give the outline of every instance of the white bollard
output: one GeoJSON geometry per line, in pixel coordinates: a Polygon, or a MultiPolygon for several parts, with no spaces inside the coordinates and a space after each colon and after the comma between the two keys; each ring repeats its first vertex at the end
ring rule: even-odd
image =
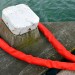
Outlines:
{"type": "Polygon", "coordinates": [[[20,35],[25,33],[31,30],[36,29],[39,22],[39,18],[27,5],[23,4],[18,4],[20,5],[11,6],[4,9],[3,8],[2,14],[2,18],[5,23],[10,30],[13,34],[20,35]]]}

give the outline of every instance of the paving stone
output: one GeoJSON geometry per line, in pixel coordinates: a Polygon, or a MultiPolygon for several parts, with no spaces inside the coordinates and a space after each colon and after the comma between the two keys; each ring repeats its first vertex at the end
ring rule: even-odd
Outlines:
{"type": "MultiPolygon", "coordinates": [[[[38,29],[37,29],[31,32],[29,32],[26,34],[21,35],[17,36],[16,36],[10,32],[8,28],[5,25],[1,19],[0,24],[0,34],[2,37],[4,39],[12,46],[15,48],[20,50],[28,54],[33,54],[31,55],[41,57],[46,59],[48,58],[54,60],[60,60],[62,59],[62,55],[61,57],[52,46],[46,39],[41,32],[40,33],[38,29]],[[27,38],[30,37],[32,36],[36,36],[36,40],[35,37],[33,39],[27,38]],[[25,41],[21,38],[25,38],[29,40],[26,41],[25,39],[25,41]],[[32,33],[35,33],[36,31],[36,35],[32,35],[32,33]]],[[[44,73],[44,72],[48,70],[48,68],[38,66],[34,65],[31,65],[25,62],[19,60],[13,57],[6,53],[2,50],[0,48],[0,75],[40,75],[44,73]]],[[[52,31],[52,32],[59,41],[70,51],[71,51],[71,49],[75,47],[75,22],[45,22],[44,24],[48,29],[52,31]]]]}

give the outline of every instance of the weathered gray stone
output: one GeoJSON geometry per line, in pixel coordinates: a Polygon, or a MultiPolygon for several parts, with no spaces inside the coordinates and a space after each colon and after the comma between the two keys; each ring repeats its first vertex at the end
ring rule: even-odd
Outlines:
{"type": "MultiPolygon", "coordinates": [[[[29,36],[30,35],[32,34],[30,32],[21,36],[16,36],[11,34],[11,32],[9,32],[9,30],[4,26],[2,25],[4,25],[3,22],[0,21],[0,34],[9,44],[17,49],[18,49],[28,54],[33,54],[31,55],[41,57],[46,59],[49,58],[54,60],[58,60],[62,59],[62,56],[59,55],[52,46],[42,34],[42,32],[41,34],[38,30],[34,30],[33,32],[35,33],[35,31],[39,34],[36,35],[37,37],[36,41],[35,38],[33,38],[33,40],[29,38],[31,41],[28,40],[28,41],[24,40],[26,41],[22,44],[19,44],[22,42],[19,42],[20,37],[22,39],[24,35],[24,37],[28,36],[27,39],[29,36]],[[13,37],[13,41],[11,37],[11,35],[13,37]],[[13,42],[17,42],[16,41],[20,43],[15,43],[13,42]],[[13,43],[13,44],[11,43],[12,41],[13,43]],[[33,41],[34,39],[35,41],[33,41]],[[29,42],[29,45],[28,43],[29,42]]],[[[8,54],[1,50],[0,51],[0,75],[40,75],[46,71],[47,69],[48,71],[48,68],[37,66],[28,64],[24,62],[14,58],[8,54]]],[[[46,22],[48,23],[44,23],[44,24],[48,29],[52,31],[52,32],[59,41],[70,51],[71,51],[71,49],[75,47],[75,40],[74,42],[75,38],[75,22],[56,22],[50,23],[52,22],[46,22]]]]}
{"type": "Polygon", "coordinates": [[[57,75],[75,75],[75,71],[73,71],[64,70],[60,71],[57,75]]]}
{"type": "Polygon", "coordinates": [[[40,34],[39,36],[39,32],[38,29],[32,30],[34,31],[29,31],[29,32],[22,35],[14,35],[8,28],[2,20],[0,20],[0,35],[12,46],[19,49],[24,47],[32,45],[32,43],[36,43],[34,42],[38,41],[40,34]]]}

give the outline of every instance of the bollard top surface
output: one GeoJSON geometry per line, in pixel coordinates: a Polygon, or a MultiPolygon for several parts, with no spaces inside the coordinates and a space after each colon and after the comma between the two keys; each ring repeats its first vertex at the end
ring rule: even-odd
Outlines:
{"type": "Polygon", "coordinates": [[[20,5],[11,6],[4,9],[3,8],[2,14],[2,18],[5,23],[7,26],[11,31],[13,33],[17,35],[25,33],[29,31],[29,29],[33,30],[34,29],[37,27],[39,21],[39,17],[32,11],[28,5],[22,4],[18,4],[20,5]]]}

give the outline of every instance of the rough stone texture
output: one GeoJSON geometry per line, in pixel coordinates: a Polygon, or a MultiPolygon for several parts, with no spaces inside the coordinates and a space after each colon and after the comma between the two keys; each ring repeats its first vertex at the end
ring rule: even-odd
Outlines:
{"type": "Polygon", "coordinates": [[[64,70],[60,71],[57,75],[75,75],[75,71],[73,71],[64,70]]]}
{"type": "MultiPolygon", "coordinates": [[[[39,35],[39,38],[38,38],[34,41],[33,42],[34,38],[33,39],[33,40],[30,38],[27,37],[30,37],[29,35],[33,34],[30,32],[21,36],[16,36],[12,34],[11,33],[5,25],[4,27],[4,24],[1,20],[0,23],[0,34],[9,44],[17,49],[18,49],[28,54],[34,54],[32,55],[40,57],[45,58],[47,59],[48,58],[55,60],[59,60],[63,57],[61,56],[60,56],[46,39],[38,30],[34,30],[33,32],[35,33],[36,32],[39,34],[36,34],[36,36],[39,35]],[[19,39],[22,39],[23,36],[23,38],[25,37],[29,38],[28,39],[28,41],[25,40],[25,41],[22,45],[20,41],[19,43],[19,39]],[[11,37],[12,35],[12,39],[11,37]],[[17,44],[16,42],[17,40],[17,44]],[[13,45],[12,43],[13,41],[13,45]],[[32,41],[29,41],[30,40],[32,41]]],[[[47,68],[38,66],[27,64],[29,63],[24,62],[14,58],[8,54],[6,53],[2,50],[0,50],[0,75],[40,75],[46,71],[47,70],[49,69],[47,68]]],[[[71,50],[71,49],[75,47],[75,22],[54,22],[56,23],[46,22],[48,23],[44,23],[47,28],[53,32],[53,33],[60,42],[68,49],[69,49],[70,52],[71,50]]]]}

